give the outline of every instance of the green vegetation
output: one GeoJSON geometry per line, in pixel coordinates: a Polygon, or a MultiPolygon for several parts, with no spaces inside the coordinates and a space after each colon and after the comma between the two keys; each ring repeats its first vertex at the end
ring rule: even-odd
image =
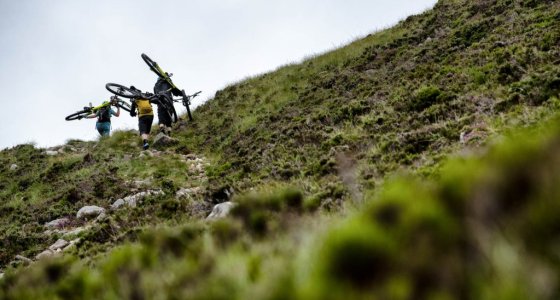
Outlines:
{"type": "Polygon", "coordinates": [[[560,223],[559,155],[560,117],[560,7],[556,1],[484,0],[440,0],[432,10],[408,18],[392,28],[369,35],[342,48],[228,86],[196,111],[193,123],[179,123],[174,136],[179,142],[159,152],[141,152],[134,132],[115,132],[111,137],[94,142],[68,141],[55,156],[28,144],[0,151],[0,236],[0,298],[79,299],[135,298],[258,299],[554,299],[560,298],[558,247],[560,223]],[[62,257],[38,261],[29,267],[14,258],[19,254],[32,258],[65,234],[45,231],[44,223],[63,217],[70,217],[71,227],[90,226],[74,236],[81,239],[62,257]],[[146,190],[162,190],[164,194],[149,195],[135,207],[114,211],[94,223],[73,218],[78,209],[86,205],[110,206],[116,200],[146,190]],[[236,204],[228,217],[214,221],[204,221],[214,204],[232,199],[236,204]],[[182,198],[175,194],[183,188],[200,189],[182,198]],[[201,157],[207,158],[201,166],[193,163],[201,157]]]}

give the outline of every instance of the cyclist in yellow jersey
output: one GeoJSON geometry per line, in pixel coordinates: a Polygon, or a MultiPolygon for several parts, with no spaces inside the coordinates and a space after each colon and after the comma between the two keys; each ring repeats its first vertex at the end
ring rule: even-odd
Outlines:
{"type": "MultiPolygon", "coordinates": [[[[149,148],[148,138],[151,131],[154,115],[153,109],[149,99],[137,98],[132,104],[130,115],[133,117],[138,116],[139,132],[141,136],[143,144],[143,149],[146,150],[149,148]]],[[[135,89],[133,86],[131,89],[135,89]]]]}

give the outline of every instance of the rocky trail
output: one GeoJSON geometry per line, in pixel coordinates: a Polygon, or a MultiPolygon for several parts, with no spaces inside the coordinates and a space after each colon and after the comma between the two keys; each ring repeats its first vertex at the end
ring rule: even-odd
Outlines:
{"type": "MultiPolygon", "coordinates": [[[[148,197],[164,196],[165,192],[160,188],[155,187],[153,178],[143,178],[126,183],[131,187],[127,196],[117,199],[110,205],[105,207],[94,204],[86,205],[77,210],[75,214],[66,216],[52,220],[43,224],[44,230],[44,235],[49,237],[54,236],[59,238],[54,243],[31,258],[18,254],[10,264],[21,264],[28,266],[38,261],[63,255],[76,247],[81,240],[81,236],[99,226],[109,217],[119,211],[130,209],[143,205],[143,201],[148,197]]],[[[174,195],[174,199],[193,199],[204,194],[208,184],[205,167],[209,165],[205,157],[193,154],[178,154],[171,151],[164,151],[152,149],[128,155],[124,158],[130,160],[135,156],[139,158],[150,157],[155,158],[172,156],[178,156],[180,161],[185,163],[187,167],[184,171],[192,180],[193,184],[179,188],[174,195]]],[[[231,201],[215,205],[213,209],[210,204],[192,200],[190,209],[196,215],[209,221],[225,217],[234,205],[231,201]]],[[[48,156],[63,155],[67,153],[87,153],[86,149],[78,147],[63,146],[45,149],[44,153],[48,156]]],[[[156,138],[155,146],[166,146],[173,143],[173,139],[166,136],[162,138],[159,134],[156,138]]],[[[9,169],[14,170],[18,169],[18,164],[12,164],[9,169]]],[[[0,272],[0,279],[4,274],[0,272]]]]}

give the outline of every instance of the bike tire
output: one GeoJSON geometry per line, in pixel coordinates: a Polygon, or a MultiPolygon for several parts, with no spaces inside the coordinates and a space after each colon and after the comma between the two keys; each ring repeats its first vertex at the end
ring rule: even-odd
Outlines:
{"type": "Polygon", "coordinates": [[[187,112],[187,116],[188,114],[189,121],[193,121],[193,119],[190,108],[188,103],[183,104],[185,105],[187,112]]]}
{"type": "Polygon", "coordinates": [[[117,105],[119,107],[126,111],[126,112],[130,112],[132,109],[131,105],[127,102],[121,101],[119,101],[117,105]]]}
{"type": "Polygon", "coordinates": [[[202,92],[198,92],[191,96],[187,96],[185,92],[185,90],[182,90],[183,101],[183,105],[184,105],[187,111],[187,116],[188,114],[189,121],[193,121],[192,112],[191,114],[190,105],[190,99],[195,97],[202,92]]]}
{"type": "Polygon", "coordinates": [[[142,58],[149,67],[151,71],[152,71],[161,78],[166,79],[167,79],[167,77],[166,75],[161,73],[159,67],[156,62],[155,62],[145,54],[143,52],[141,55],[142,58]]]}
{"type": "Polygon", "coordinates": [[[168,113],[172,121],[172,123],[176,123],[178,120],[178,118],[176,110],[173,104],[173,99],[165,95],[159,100],[160,102],[168,113]]]}
{"type": "Polygon", "coordinates": [[[85,117],[91,114],[91,109],[86,109],[88,110],[82,110],[67,116],[65,119],[67,121],[71,121],[80,119],[85,117]]]}
{"type": "Polygon", "coordinates": [[[106,85],[106,89],[110,92],[116,95],[126,98],[133,98],[141,96],[140,93],[122,85],[114,83],[107,83],[106,85]]]}

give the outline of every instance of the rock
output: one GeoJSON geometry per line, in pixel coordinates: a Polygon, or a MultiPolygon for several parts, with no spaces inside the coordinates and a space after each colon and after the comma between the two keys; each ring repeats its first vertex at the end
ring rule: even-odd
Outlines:
{"type": "Polygon", "coordinates": [[[143,192],[137,193],[137,194],[125,197],[126,198],[116,200],[111,206],[112,209],[118,209],[125,205],[129,206],[130,207],[136,207],[139,202],[144,198],[148,196],[155,195],[161,195],[165,194],[163,191],[159,190],[149,190],[145,192],[143,192]]]}
{"type": "Polygon", "coordinates": [[[55,251],[56,251],[65,247],[69,244],[69,242],[63,239],[58,239],[54,244],[49,247],[50,250],[55,251]]]}
{"type": "Polygon", "coordinates": [[[91,227],[79,227],[74,229],[73,229],[64,233],[62,237],[65,238],[71,237],[77,235],[82,232],[83,232],[90,228],[91,227]]]}
{"type": "Polygon", "coordinates": [[[214,206],[211,213],[210,214],[206,219],[207,220],[214,220],[226,217],[230,212],[233,207],[237,204],[228,201],[228,202],[221,203],[214,206]]]}
{"type": "Polygon", "coordinates": [[[4,273],[0,273],[0,278],[1,280],[4,276],[4,273]]]}
{"type": "Polygon", "coordinates": [[[53,251],[49,249],[47,249],[40,253],[35,257],[36,260],[40,260],[48,258],[55,256],[56,252],[53,251]]]}
{"type": "Polygon", "coordinates": [[[73,248],[80,240],[78,237],[77,239],[75,239],[71,241],[70,242],[67,246],[62,249],[63,252],[65,252],[73,248]]]}
{"type": "Polygon", "coordinates": [[[64,217],[65,218],[60,218],[49,222],[44,225],[46,227],[50,229],[62,228],[66,226],[70,223],[70,220],[68,218],[64,217]]]}
{"type": "Polygon", "coordinates": [[[45,153],[45,154],[50,156],[54,156],[60,153],[57,151],[47,150],[45,153]]]}
{"type": "Polygon", "coordinates": [[[133,185],[137,188],[139,188],[151,185],[152,182],[151,179],[146,179],[144,180],[137,180],[132,182],[133,185]]]}
{"type": "Polygon", "coordinates": [[[92,218],[96,217],[100,214],[105,211],[105,209],[97,206],[84,206],[86,207],[82,207],[77,213],[77,216],[75,216],[79,219],[88,218],[92,218]]]}
{"type": "Polygon", "coordinates": [[[496,41],[494,44],[495,47],[503,47],[507,46],[507,43],[503,41],[496,41]]]}
{"type": "Polygon", "coordinates": [[[123,199],[119,199],[115,201],[111,206],[112,209],[117,209],[126,204],[126,203],[123,199]]]}
{"type": "Polygon", "coordinates": [[[179,198],[189,196],[194,194],[198,194],[202,191],[201,187],[195,187],[193,188],[183,188],[177,191],[176,193],[176,197],[179,198]]]}
{"type": "Polygon", "coordinates": [[[31,264],[32,262],[32,260],[28,258],[21,255],[16,255],[15,258],[16,260],[24,262],[26,264],[31,264]]]}
{"type": "Polygon", "coordinates": [[[11,164],[10,169],[12,171],[13,171],[17,170],[18,166],[17,164],[11,164]]]}
{"type": "Polygon", "coordinates": [[[155,147],[162,147],[175,145],[179,143],[178,139],[172,138],[162,133],[160,133],[154,138],[153,145],[155,147]]]}
{"type": "Polygon", "coordinates": [[[105,220],[106,218],[107,220],[107,214],[104,212],[101,213],[96,217],[95,222],[101,222],[105,220]]]}
{"type": "Polygon", "coordinates": [[[188,154],[183,157],[187,160],[193,160],[197,158],[196,155],[192,154],[188,154]]]}

